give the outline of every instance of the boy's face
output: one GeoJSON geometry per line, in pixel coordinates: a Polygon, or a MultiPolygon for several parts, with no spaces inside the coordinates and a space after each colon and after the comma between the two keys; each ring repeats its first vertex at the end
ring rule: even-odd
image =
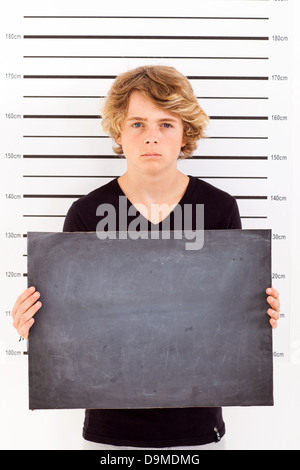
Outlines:
{"type": "Polygon", "coordinates": [[[159,108],[147,98],[137,92],[133,92],[130,98],[129,106],[127,115],[124,120],[120,137],[117,139],[117,143],[122,146],[124,154],[127,160],[128,169],[133,168],[144,173],[156,174],[172,167],[177,168],[177,160],[181,149],[185,144],[183,136],[183,123],[181,117],[175,114],[159,108]]]}

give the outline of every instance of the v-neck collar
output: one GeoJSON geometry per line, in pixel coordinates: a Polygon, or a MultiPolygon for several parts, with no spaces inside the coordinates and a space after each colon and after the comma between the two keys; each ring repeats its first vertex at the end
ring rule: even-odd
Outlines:
{"type": "MultiPolygon", "coordinates": [[[[191,193],[193,185],[193,181],[194,181],[193,177],[189,175],[186,175],[189,177],[189,181],[185,191],[182,197],[171,212],[163,220],[156,224],[155,224],[148,219],[136,209],[137,211],[140,215],[142,217],[150,224],[154,227],[158,227],[170,217],[178,206],[182,206],[181,207],[185,204],[185,200],[188,199],[191,193]]],[[[128,198],[121,188],[121,187],[118,182],[118,177],[113,180],[113,186],[115,191],[118,196],[125,196],[127,200],[127,205],[128,207],[132,206],[135,207],[134,205],[128,198]]]]}

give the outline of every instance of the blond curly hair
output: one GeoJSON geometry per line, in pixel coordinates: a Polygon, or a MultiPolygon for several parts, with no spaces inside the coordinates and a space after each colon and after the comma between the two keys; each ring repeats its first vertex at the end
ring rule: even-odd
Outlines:
{"type": "MultiPolygon", "coordinates": [[[[187,157],[191,157],[197,146],[197,141],[202,138],[206,137],[205,130],[209,122],[209,118],[200,106],[188,79],[174,68],[166,66],[142,66],[124,73],[117,77],[108,93],[102,112],[102,125],[104,132],[112,138],[115,142],[120,137],[122,130],[122,125],[128,111],[130,96],[133,91],[137,91],[149,99],[157,106],[162,109],[167,110],[180,116],[183,122],[183,134],[186,144],[181,150],[179,158],[183,159],[187,157]]],[[[114,147],[115,154],[123,155],[123,150],[121,144],[114,147]]]]}

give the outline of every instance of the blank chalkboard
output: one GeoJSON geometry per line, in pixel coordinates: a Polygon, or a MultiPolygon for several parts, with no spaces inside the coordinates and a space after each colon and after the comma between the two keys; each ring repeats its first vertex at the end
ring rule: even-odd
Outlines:
{"type": "Polygon", "coordinates": [[[208,406],[273,406],[272,332],[267,313],[266,288],[271,285],[271,232],[267,230],[218,230],[204,232],[204,244],[201,250],[187,250],[185,238],[151,239],[151,236],[135,239],[118,234],[115,239],[99,239],[96,233],[28,233],[28,285],[34,285],[41,294],[42,307],[30,332],[29,341],[29,409],[95,408],[108,409],[131,408],[170,408],[208,406]]]}

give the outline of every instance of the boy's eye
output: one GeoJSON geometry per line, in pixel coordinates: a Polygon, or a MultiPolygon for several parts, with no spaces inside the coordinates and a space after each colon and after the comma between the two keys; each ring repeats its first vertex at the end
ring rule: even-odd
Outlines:
{"type": "MultiPolygon", "coordinates": [[[[135,124],[134,122],[132,126],[135,128],[139,128],[143,126],[143,123],[137,122],[135,124]]],[[[169,123],[162,123],[161,126],[165,128],[170,128],[173,126],[169,123]]]]}

